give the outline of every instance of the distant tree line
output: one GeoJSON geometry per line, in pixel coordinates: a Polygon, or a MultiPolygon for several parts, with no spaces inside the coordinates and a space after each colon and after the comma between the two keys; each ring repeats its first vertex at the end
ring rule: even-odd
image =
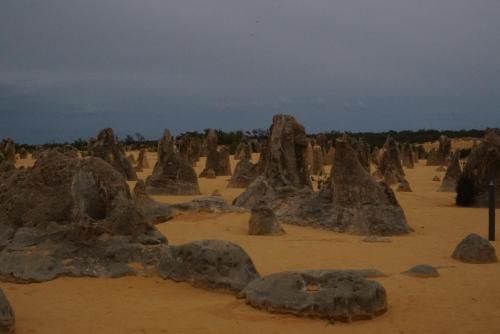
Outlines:
{"type": "MultiPolygon", "coordinates": [[[[386,139],[389,135],[401,142],[419,143],[432,142],[437,141],[440,135],[445,135],[451,138],[482,138],[484,134],[484,130],[425,130],[412,131],[407,130],[403,131],[369,132],[350,132],[349,134],[357,138],[360,138],[371,146],[375,146],[382,147],[386,139]]],[[[261,141],[266,139],[268,135],[268,130],[262,129],[255,129],[248,131],[239,130],[233,131],[224,131],[217,128],[218,143],[229,147],[231,153],[234,153],[237,146],[243,139],[256,139],[261,141]]],[[[123,137],[118,139],[122,145],[129,149],[138,149],[145,148],[152,151],[156,150],[158,139],[152,140],[147,140],[141,133],[136,133],[132,135],[128,134],[123,137]]],[[[86,151],[88,140],[79,138],[71,142],[57,143],[53,142],[42,145],[35,145],[17,144],[16,150],[23,148],[31,150],[41,146],[45,148],[52,148],[70,145],[82,151],[86,151]]],[[[198,136],[201,140],[210,129],[206,129],[202,132],[193,131],[179,134],[177,138],[185,136],[198,136]]],[[[323,132],[329,139],[333,140],[342,135],[342,132],[335,131],[323,132]]],[[[309,136],[316,136],[312,132],[309,136]]]]}

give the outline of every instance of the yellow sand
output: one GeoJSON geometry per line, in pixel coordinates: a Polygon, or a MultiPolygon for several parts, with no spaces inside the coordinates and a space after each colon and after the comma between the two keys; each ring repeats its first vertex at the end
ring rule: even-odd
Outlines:
{"type": "MultiPolygon", "coordinates": [[[[200,290],[188,285],[154,278],[129,277],[117,279],[61,278],[47,283],[23,285],[0,283],[16,311],[18,333],[260,333],[500,333],[500,264],[477,265],[460,263],[449,257],[458,242],[469,233],[474,232],[487,236],[487,209],[455,208],[453,194],[436,192],[440,182],[430,181],[435,174],[442,177],[444,173],[435,171],[435,167],[426,167],[422,161],[416,169],[406,171],[414,193],[396,193],[415,232],[408,236],[391,237],[392,243],[365,243],[360,236],[346,235],[322,230],[285,225],[287,235],[275,237],[259,237],[246,235],[248,214],[208,215],[185,215],[157,227],[168,237],[170,244],[179,244],[193,240],[213,238],[230,240],[242,246],[249,253],[261,275],[286,270],[317,268],[376,268],[386,273],[388,277],[377,279],[387,290],[390,311],[374,320],[331,324],[325,321],[268,313],[254,309],[229,294],[200,290]],[[404,276],[400,273],[417,264],[441,266],[439,278],[421,279],[404,276]]],[[[200,188],[205,196],[217,188],[227,200],[231,200],[242,190],[226,189],[227,177],[219,177],[214,180],[200,179],[200,188]]],[[[156,197],[165,202],[185,201],[188,197],[156,197]]],[[[149,154],[150,164],[154,164],[154,154],[149,154]]],[[[494,242],[495,248],[500,249],[500,242],[494,242]]],[[[152,170],[148,170],[139,177],[145,177],[152,170]]],[[[201,172],[203,162],[196,169],[201,172]]]]}

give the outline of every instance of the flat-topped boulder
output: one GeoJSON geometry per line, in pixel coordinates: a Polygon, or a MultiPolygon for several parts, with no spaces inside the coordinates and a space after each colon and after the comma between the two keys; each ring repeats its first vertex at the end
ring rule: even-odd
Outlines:
{"type": "Polygon", "coordinates": [[[189,162],[182,160],[175,148],[173,139],[169,131],[166,129],[163,136],[160,140],[158,146],[158,160],[154,167],[152,174],[146,180],[146,193],[154,195],[196,195],[200,193],[198,181],[195,171],[189,162]]]}
{"type": "Polygon", "coordinates": [[[421,264],[415,266],[404,272],[405,275],[415,277],[424,278],[439,277],[440,275],[437,269],[433,266],[425,264],[421,264]]]}
{"type": "Polygon", "coordinates": [[[88,151],[89,155],[103,160],[110,164],[128,180],[133,181],[137,180],[137,176],[135,171],[127,157],[124,150],[117,140],[112,129],[110,128],[106,128],[99,132],[96,139],[89,140],[88,147],[88,151]]]}
{"type": "Polygon", "coordinates": [[[246,210],[236,206],[228,204],[222,197],[218,196],[206,196],[202,197],[199,197],[187,202],[173,204],[169,206],[174,212],[207,213],[238,213],[245,212],[246,210]]]}
{"type": "Polygon", "coordinates": [[[386,312],[388,307],[386,292],[382,285],[376,282],[367,280],[362,276],[351,271],[331,270],[310,270],[306,271],[285,272],[273,274],[252,281],[240,294],[251,306],[272,312],[293,314],[298,316],[322,318],[331,321],[339,321],[350,322],[356,320],[364,320],[371,319],[386,312]]]}
{"type": "Polygon", "coordinates": [[[161,277],[170,279],[181,282],[188,282],[195,286],[210,289],[214,289],[227,290],[236,293],[240,291],[252,281],[260,277],[252,260],[244,250],[239,246],[228,241],[220,240],[201,240],[182,245],[170,247],[173,256],[168,256],[160,261],[159,269],[159,273],[161,277]]]}

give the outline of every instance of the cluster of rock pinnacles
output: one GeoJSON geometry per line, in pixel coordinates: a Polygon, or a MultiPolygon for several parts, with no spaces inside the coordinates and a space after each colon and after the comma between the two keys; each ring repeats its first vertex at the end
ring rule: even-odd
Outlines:
{"type": "MultiPolygon", "coordinates": [[[[175,211],[211,210],[215,212],[239,212],[240,208],[250,209],[249,235],[279,235],[285,233],[282,224],[314,226],[341,232],[375,236],[407,234],[412,230],[389,184],[406,182],[402,165],[410,169],[423,155],[420,149],[404,144],[400,147],[392,138],[388,138],[383,148],[372,150],[361,141],[345,135],[330,143],[324,135],[313,139],[307,137],[304,127],[289,115],[275,115],[266,142],[244,141],[237,148],[237,165],[227,186],[247,188],[230,206],[220,198],[201,198],[185,203],[170,205],[156,202],[150,195],[196,195],[200,193],[197,176],[193,168],[200,156],[207,154],[206,165],[200,177],[230,176],[231,172],[227,147],[218,147],[216,131],[210,130],[204,141],[195,136],[183,136],[176,143],[167,129],[158,144],[158,160],[146,181],[138,180],[132,194],[126,180],[137,180],[137,172],[149,167],[146,149],[141,149],[135,169],[111,129],[105,129],[88,143],[88,157],[82,158],[72,150],[66,151],[49,150],[39,153],[33,168],[15,169],[15,148],[12,140],[2,141],[0,158],[12,166],[0,172],[0,279],[15,282],[42,282],[61,276],[117,277],[125,275],[154,275],[211,289],[223,289],[236,293],[252,306],[272,311],[344,321],[372,318],[387,311],[387,297],[383,286],[366,278],[378,277],[380,272],[367,270],[316,270],[285,272],[261,277],[248,254],[238,245],[224,240],[205,240],[172,246],[153,224],[171,219],[175,211]],[[330,174],[319,191],[313,191],[310,173],[324,174],[323,165],[333,164],[330,174]],[[384,181],[379,182],[370,174],[370,163],[376,163],[375,175],[384,181]],[[252,152],[261,152],[258,163],[251,163],[252,152]]],[[[492,170],[500,159],[500,143],[498,132],[491,130],[469,157],[464,173],[492,176],[492,170]]],[[[493,246],[477,235],[471,235],[458,245],[452,257],[464,262],[485,263],[498,261],[493,246]]],[[[447,141],[443,139],[434,161],[449,161],[450,165],[441,189],[446,192],[461,175],[458,153],[450,159],[447,141]]],[[[14,331],[15,318],[8,301],[0,289],[0,332],[14,331]]],[[[435,269],[421,264],[407,271],[412,275],[436,275],[435,269]]],[[[478,204],[482,203],[484,185],[477,180],[478,204]]]]}

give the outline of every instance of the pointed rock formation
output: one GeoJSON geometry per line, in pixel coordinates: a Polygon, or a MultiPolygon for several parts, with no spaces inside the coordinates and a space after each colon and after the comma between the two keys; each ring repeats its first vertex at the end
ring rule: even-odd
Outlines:
{"type": "Polygon", "coordinates": [[[317,145],[313,147],[312,165],[311,168],[311,174],[316,175],[322,174],[324,173],[324,169],[323,152],[321,146],[317,145]]]}
{"type": "Polygon", "coordinates": [[[28,151],[24,147],[20,149],[19,154],[19,158],[24,160],[28,158],[28,151]]]}
{"type": "Polygon", "coordinates": [[[322,187],[320,192],[313,193],[310,178],[305,165],[304,154],[307,144],[305,130],[293,117],[285,115],[275,115],[273,121],[269,143],[269,149],[263,174],[256,179],[242,194],[235,199],[234,204],[250,209],[258,202],[264,200],[274,212],[279,222],[320,227],[342,232],[361,234],[390,235],[408,233],[410,229],[406,222],[406,218],[391,189],[384,184],[377,183],[359,161],[358,152],[353,149],[347,137],[337,140],[335,157],[330,178],[330,184],[322,187]]]}
{"type": "Polygon", "coordinates": [[[401,153],[402,165],[405,167],[409,169],[413,169],[414,167],[414,156],[413,151],[409,143],[403,143],[401,153]]]}
{"type": "Polygon", "coordinates": [[[304,152],[304,163],[306,167],[309,174],[312,174],[312,169],[314,157],[313,146],[311,140],[308,140],[308,142],[306,148],[304,152]]]}
{"type": "Polygon", "coordinates": [[[228,184],[228,188],[245,188],[254,181],[259,174],[258,170],[256,165],[255,165],[247,159],[241,159],[236,166],[233,174],[228,184]]]}
{"type": "Polygon", "coordinates": [[[325,157],[324,161],[324,165],[332,165],[332,164],[334,157],[335,153],[335,149],[334,146],[330,146],[328,151],[325,157]]]}
{"type": "Polygon", "coordinates": [[[447,136],[441,135],[439,139],[439,145],[438,149],[432,149],[429,153],[427,160],[427,166],[447,166],[451,152],[451,140],[447,136]]]}
{"type": "Polygon", "coordinates": [[[195,195],[200,194],[197,176],[193,168],[188,162],[181,159],[178,153],[175,149],[173,139],[169,131],[166,129],[163,136],[160,140],[158,146],[158,160],[153,170],[152,175],[146,179],[146,193],[156,195],[195,195]]]}
{"type": "Polygon", "coordinates": [[[458,183],[461,184],[460,180],[468,181],[468,186],[457,187],[457,204],[467,206],[471,206],[488,207],[488,195],[489,185],[492,180],[495,180],[496,198],[496,207],[500,209],[500,129],[487,129],[483,140],[473,149],[468,158],[461,176],[458,183]]]}
{"type": "Polygon", "coordinates": [[[358,234],[381,235],[391,235],[404,234],[410,232],[403,210],[399,205],[392,190],[386,185],[375,181],[361,164],[350,144],[348,139],[344,137],[337,140],[336,145],[336,152],[331,176],[332,182],[331,189],[336,220],[336,224],[346,231],[358,234]]]}
{"type": "Polygon", "coordinates": [[[251,156],[252,150],[250,145],[247,140],[243,140],[237,147],[235,152],[234,157],[235,160],[239,160],[244,159],[251,160],[251,156]]]}
{"type": "Polygon", "coordinates": [[[460,157],[460,152],[456,151],[453,155],[448,166],[447,170],[441,185],[438,191],[443,192],[456,192],[457,182],[461,174],[460,157]]]}
{"type": "Polygon", "coordinates": [[[389,136],[386,141],[380,155],[378,167],[381,175],[383,175],[384,182],[388,184],[388,185],[392,185],[405,180],[405,174],[402,167],[401,162],[400,154],[398,149],[397,144],[393,138],[389,136]]]}
{"type": "Polygon", "coordinates": [[[137,160],[137,164],[135,168],[136,171],[142,171],[145,169],[150,168],[149,162],[147,158],[147,152],[145,148],[142,148],[139,152],[139,154],[137,160]]]}
{"type": "Polygon", "coordinates": [[[281,235],[285,233],[285,232],[278,221],[272,209],[268,206],[266,202],[260,201],[252,208],[249,223],[249,235],[281,235]]]}
{"type": "Polygon", "coordinates": [[[259,201],[263,199],[276,208],[279,202],[287,201],[286,194],[303,191],[308,194],[312,194],[312,186],[304,157],[307,144],[307,140],[304,127],[297,122],[292,116],[284,115],[275,115],[273,118],[273,124],[271,127],[271,135],[265,152],[260,156],[263,163],[262,175],[257,178],[248,188],[248,189],[235,199],[235,205],[245,207],[250,209],[259,201]]]}
{"type": "Polygon", "coordinates": [[[194,167],[199,160],[200,156],[201,146],[201,141],[197,135],[183,135],[177,139],[177,143],[179,148],[179,154],[182,159],[187,162],[194,167]]]}
{"type": "Polygon", "coordinates": [[[109,163],[129,181],[137,180],[137,175],[130,162],[127,158],[123,149],[118,142],[111,128],[107,128],[98,133],[97,139],[92,139],[89,141],[88,150],[90,156],[97,157],[109,163]]]}
{"type": "Polygon", "coordinates": [[[0,153],[2,153],[4,157],[8,162],[14,166],[15,166],[16,160],[16,156],[15,143],[12,139],[8,138],[5,139],[4,138],[0,144],[0,153]]]}
{"type": "Polygon", "coordinates": [[[207,156],[206,163],[204,170],[200,173],[199,177],[207,177],[209,170],[213,170],[216,176],[226,176],[231,175],[231,172],[229,156],[229,152],[228,148],[224,146],[219,149],[217,143],[218,141],[216,132],[212,129],[210,129],[206,137],[207,156]]]}

